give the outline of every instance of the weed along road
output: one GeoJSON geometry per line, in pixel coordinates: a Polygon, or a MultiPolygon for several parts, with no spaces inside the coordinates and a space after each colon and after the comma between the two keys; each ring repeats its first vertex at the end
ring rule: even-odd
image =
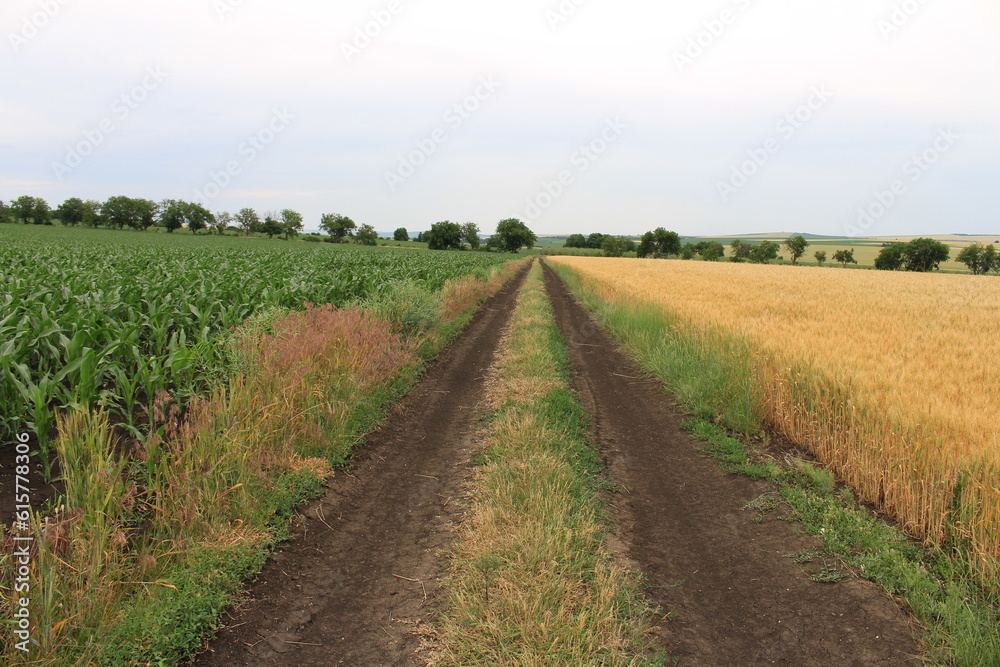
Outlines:
{"type": "Polygon", "coordinates": [[[569,345],[574,382],[582,403],[593,418],[592,431],[604,454],[611,480],[621,490],[610,497],[609,509],[625,556],[648,577],[648,594],[667,616],[656,625],[657,642],[682,665],[753,665],[824,666],[921,664],[911,657],[921,653],[911,637],[908,620],[895,603],[872,584],[852,577],[834,585],[815,582],[787,554],[817,548],[817,543],[771,513],[757,523],[757,512],[740,509],[768,490],[766,486],[743,477],[726,476],[714,462],[697,452],[692,438],[678,426],[683,417],[659,388],[659,383],[645,375],[598,326],[552,270],[546,267],[547,286],[559,326],[569,345]]]}
{"type": "Polygon", "coordinates": [[[307,511],[310,517],[302,533],[273,558],[249,592],[249,600],[227,619],[227,626],[194,664],[200,667],[264,666],[397,665],[422,664],[421,646],[442,568],[439,552],[448,546],[468,472],[479,402],[484,389],[482,379],[493,358],[523,278],[523,272],[486,303],[462,334],[442,353],[413,392],[401,402],[385,424],[357,452],[351,472],[337,476],[329,493],[307,511]]]}

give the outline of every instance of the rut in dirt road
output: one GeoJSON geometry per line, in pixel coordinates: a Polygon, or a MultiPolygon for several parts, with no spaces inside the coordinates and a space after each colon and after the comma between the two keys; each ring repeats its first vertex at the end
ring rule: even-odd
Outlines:
{"type": "Polygon", "coordinates": [[[227,620],[227,626],[194,664],[200,667],[266,666],[421,665],[422,627],[426,627],[442,567],[438,553],[452,542],[452,526],[460,515],[458,502],[468,473],[479,403],[483,395],[483,376],[491,364],[526,272],[522,271],[482,308],[462,334],[439,357],[416,388],[358,451],[350,474],[338,474],[327,496],[310,507],[305,531],[274,556],[248,594],[251,599],[227,620]]]}
{"type": "Polygon", "coordinates": [[[655,629],[657,640],[680,665],[731,666],[752,665],[823,666],[917,665],[920,651],[911,635],[908,617],[877,586],[853,577],[835,585],[814,582],[785,554],[818,548],[818,543],[788,522],[771,517],[757,524],[754,513],[740,508],[769,489],[766,484],[724,474],[715,463],[696,452],[692,438],[678,427],[683,415],[653,381],[628,358],[573,297],[559,277],[546,265],[546,282],[558,323],[569,344],[575,387],[593,419],[594,436],[602,448],[612,481],[624,489],[610,498],[609,514],[615,521],[623,555],[648,577],[648,595],[666,613],[678,615],[672,620],[662,620],[655,629]]]}

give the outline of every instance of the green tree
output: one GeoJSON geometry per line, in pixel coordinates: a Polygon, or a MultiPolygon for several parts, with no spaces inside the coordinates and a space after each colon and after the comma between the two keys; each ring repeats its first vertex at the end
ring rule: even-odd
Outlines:
{"type": "Polygon", "coordinates": [[[267,235],[269,239],[273,239],[274,236],[279,236],[285,231],[280,221],[271,213],[267,213],[261,228],[261,232],[267,235]]]}
{"type": "Polygon", "coordinates": [[[33,224],[38,225],[51,224],[51,219],[50,214],[51,210],[49,204],[42,198],[24,195],[11,202],[9,209],[9,214],[15,221],[19,221],[25,224],[33,224]]]}
{"type": "Polygon", "coordinates": [[[101,202],[94,200],[88,200],[84,202],[84,208],[82,222],[84,225],[96,228],[103,223],[102,214],[102,206],[101,202]]]}
{"type": "Polygon", "coordinates": [[[883,247],[874,261],[874,265],[877,270],[882,270],[895,271],[901,269],[905,263],[906,257],[907,243],[897,242],[883,247]]]}
{"type": "Polygon", "coordinates": [[[742,262],[746,261],[750,258],[753,245],[745,242],[736,238],[730,245],[731,251],[731,262],[742,262]]]}
{"type": "Polygon", "coordinates": [[[169,234],[185,226],[194,233],[207,228],[215,223],[215,217],[210,211],[200,204],[178,200],[168,200],[161,202],[159,216],[160,224],[167,229],[169,234]]]}
{"type": "Polygon", "coordinates": [[[983,275],[993,270],[1000,271],[1000,265],[997,264],[998,254],[993,244],[984,245],[979,243],[975,243],[963,249],[956,258],[957,261],[966,265],[973,274],[978,275],[983,275]]]}
{"type": "Polygon", "coordinates": [[[290,209],[283,209],[280,214],[280,223],[282,228],[282,232],[286,240],[296,237],[303,229],[303,216],[299,213],[290,209]]]}
{"type": "Polygon", "coordinates": [[[226,210],[215,215],[215,223],[213,227],[215,231],[218,235],[224,235],[233,224],[235,220],[234,216],[226,210]]]}
{"type": "Polygon", "coordinates": [[[236,214],[235,219],[238,226],[248,235],[255,231],[261,224],[260,218],[256,211],[252,208],[243,208],[236,214]]]}
{"type": "Polygon", "coordinates": [[[34,204],[34,197],[23,195],[12,201],[8,209],[10,218],[13,222],[19,222],[23,224],[31,224],[33,216],[34,204]]]}
{"type": "Polygon", "coordinates": [[[55,209],[55,214],[63,225],[70,226],[75,226],[83,222],[86,212],[86,206],[83,200],[77,197],[73,197],[66,200],[55,209]]]}
{"type": "Polygon", "coordinates": [[[480,231],[477,225],[471,222],[467,222],[461,226],[461,237],[464,242],[468,243],[472,250],[477,250],[481,244],[481,240],[479,236],[480,231]]]}
{"type": "Polygon", "coordinates": [[[681,251],[681,243],[679,235],[675,232],[669,231],[662,227],[653,230],[653,234],[656,248],[657,257],[668,257],[671,255],[679,255],[681,251]]]}
{"type": "Polygon", "coordinates": [[[10,213],[10,208],[0,199],[0,223],[6,223],[11,222],[10,213]]]}
{"type": "Polygon", "coordinates": [[[601,233],[591,233],[587,238],[585,247],[592,249],[601,249],[603,246],[605,235],[601,233]]]}
{"type": "Polygon", "coordinates": [[[131,228],[137,227],[139,214],[133,199],[126,196],[112,196],[102,206],[102,217],[108,227],[113,227],[118,229],[131,228]]]}
{"type": "Polygon", "coordinates": [[[998,252],[995,246],[991,244],[987,244],[984,253],[983,260],[984,274],[991,270],[1000,273],[1000,252],[998,252]]]}
{"type": "Polygon", "coordinates": [[[926,272],[938,270],[940,263],[948,261],[950,254],[950,248],[944,243],[928,238],[918,238],[907,243],[905,253],[907,270],[917,272],[926,272]]]}
{"type": "Polygon", "coordinates": [[[827,260],[827,251],[820,250],[815,252],[814,256],[818,263],[821,267],[827,260]]]}
{"type": "Polygon", "coordinates": [[[194,234],[201,230],[207,229],[215,223],[215,217],[209,210],[200,204],[189,202],[186,204],[188,227],[194,234]]]}
{"type": "Polygon", "coordinates": [[[460,224],[449,221],[442,221],[432,225],[431,229],[426,235],[429,249],[434,250],[462,249],[462,229],[460,224]]]}
{"type": "Polygon", "coordinates": [[[153,201],[141,198],[132,200],[134,215],[131,221],[133,229],[147,230],[156,222],[159,211],[159,207],[157,203],[153,201]]]}
{"type": "Polygon", "coordinates": [[[176,230],[182,228],[186,223],[186,208],[183,201],[166,199],[161,203],[160,220],[160,224],[166,229],[168,233],[172,233],[176,230]]]}
{"type": "Polygon", "coordinates": [[[368,246],[376,246],[378,239],[378,233],[372,225],[366,223],[361,225],[355,235],[355,238],[360,244],[368,246]]]}
{"type": "Polygon", "coordinates": [[[514,218],[502,220],[498,225],[495,236],[495,244],[503,252],[517,253],[521,247],[532,248],[537,241],[536,235],[521,221],[514,218]]]}
{"type": "Polygon", "coordinates": [[[603,242],[602,249],[606,257],[622,257],[625,253],[630,251],[630,248],[634,248],[634,242],[627,238],[622,236],[618,236],[606,235],[603,242]]]}
{"type": "Polygon", "coordinates": [[[641,236],[636,252],[638,258],[645,258],[654,256],[656,252],[656,246],[655,237],[652,231],[648,231],[641,236]]]}
{"type": "Polygon", "coordinates": [[[338,242],[342,241],[347,237],[352,235],[357,226],[355,222],[350,218],[346,216],[338,214],[324,214],[321,218],[320,228],[324,230],[338,242]]]}
{"type": "Polygon", "coordinates": [[[582,234],[572,234],[567,237],[564,248],[587,248],[587,238],[582,234]]]}
{"type": "Polygon", "coordinates": [[[792,264],[796,265],[799,259],[804,253],[806,249],[810,244],[803,236],[799,235],[788,238],[784,242],[784,244],[788,250],[792,260],[792,264]]]}
{"type": "Polygon", "coordinates": [[[760,263],[765,264],[778,258],[778,253],[781,247],[776,243],[768,240],[764,240],[759,244],[752,246],[750,253],[750,260],[755,263],[760,263]]]}
{"type": "Polygon", "coordinates": [[[394,235],[394,241],[400,242],[409,241],[410,239],[409,233],[406,229],[401,227],[395,230],[394,235]]]}
{"type": "Polygon", "coordinates": [[[853,248],[849,250],[843,249],[835,251],[833,256],[833,260],[842,264],[844,269],[848,263],[858,264],[854,257],[854,250],[853,248]]]}
{"type": "Polygon", "coordinates": [[[702,241],[695,245],[696,250],[703,260],[708,261],[717,261],[723,257],[725,253],[725,249],[722,244],[716,241],[702,241]]]}
{"type": "Polygon", "coordinates": [[[692,260],[698,253],[695,244],[689,243],[685,243],[682,248],[680,255],[681,259],[686,260],[692,260]]]}

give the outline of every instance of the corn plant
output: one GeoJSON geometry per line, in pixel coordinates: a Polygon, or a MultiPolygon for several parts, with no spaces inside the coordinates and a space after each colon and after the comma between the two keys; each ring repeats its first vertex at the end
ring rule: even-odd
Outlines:
{"type": "Polygon", "coordinates": [[[204,390],[208,376],[225,373],[222,343],[232,330],[255,313],[267,308],[301,309],[305,303],[343,306],[390,294],[399,281],[438,291],[448,279],[487,271],[510,257],[478,253],[432,253],[383,249],[340,249],[321,244],[213,247],[187,244],[172,246],[129,235],[66,241],[5,230],[0,260],[0,438],[9,442],[13,434],[30,428],[37,436],[40,457],[50,478],[53,470],[52,440],[56,413],[74,405],[105,408],[113,421],[139,437],[149,428],[149,401],[162,392],[183,399],[204,390]]]}

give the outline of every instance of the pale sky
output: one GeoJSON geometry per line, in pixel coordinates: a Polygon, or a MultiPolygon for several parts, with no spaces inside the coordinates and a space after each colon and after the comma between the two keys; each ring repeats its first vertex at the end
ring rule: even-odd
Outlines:
{"type": "Polygon", "coordinates": [[[689,236],[773,231],[878,235],[999,232],[1000,225],[1000,4],[995,0],[725,0],[698,2],[627,0],[512,0],[490,3],[450,0],[387,0],[330,3],[317,0],[5,0],[0,7],[0,114],[0,200],[27,194],[45,197],[53,207],[72,196],[102,200],[114,195],[201,200],[217,211],[297,209],[314,230],[322,213],[341,213],[382,230],[423,230],[439,220],[474,221],[488,234],[502,218],[519,217],[540,234],[591,232],[636,234],[661,225],[689,236]]]}

